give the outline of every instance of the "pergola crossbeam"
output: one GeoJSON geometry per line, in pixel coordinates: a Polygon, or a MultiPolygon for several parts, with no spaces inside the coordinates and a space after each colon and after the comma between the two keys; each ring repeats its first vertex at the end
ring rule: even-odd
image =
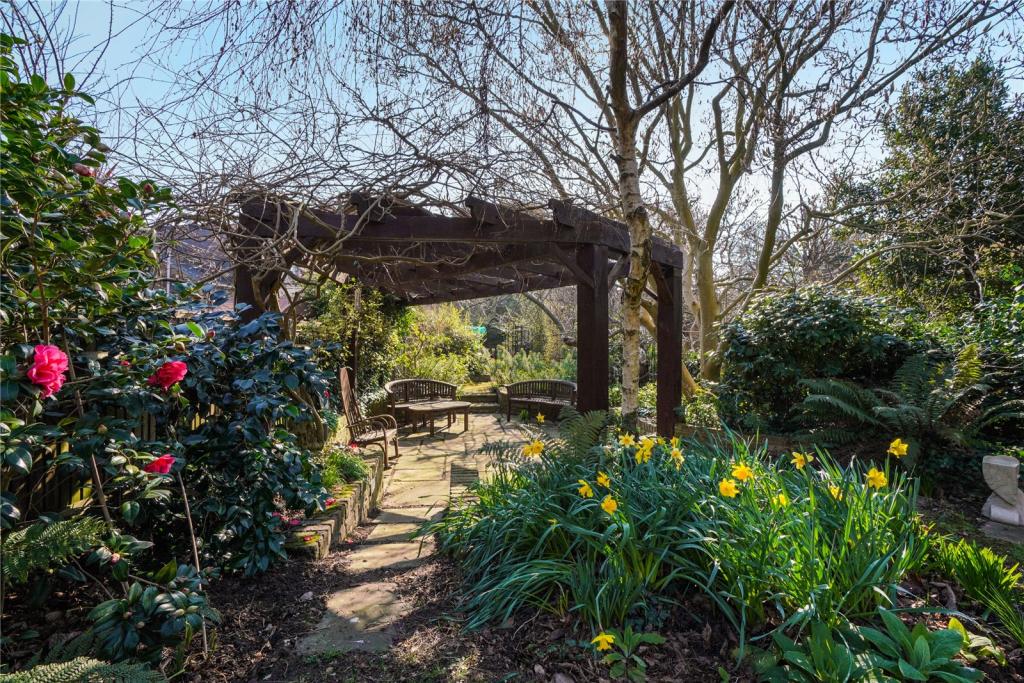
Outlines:
{"type": "MultiPolygon", "coordinates": [[[[312,255],[318,269],[351,274],[367,284],[389,291],[412,305],[423,305],[573,286],[577,288],[577,345],[579,373],[578,406],[582,411],[608,408],[608,293],[614,281],[629,273],[630,237],[626,225],[559,200],[549,202],[549,215],[501,206],[476,197],[466,199],[469,216],[443,216],[388,198],[353,194],[349,212],[326,212],[258,198],[243,202],[240,223],[249,235],[243,242],[250,253],[258,253],[258,244],[269,239],[292,239],[302,247],[291,249],[281,260],[286,268],[312,255]]],[[[674,410],[681,398],[682,305],[681,274],[684,262],[681,250],[661,238],[653,239],[651,254],[655,295],[659,301],[656,327],[658,347],[658,431],[668,436],[675,425],[674,410]]],[[[236,298],[261,308],[267,296],[253,266],[244,261],[236,270],[236,298]]],[[[267,272],[284,273],[279,262],[267,272]]]]}

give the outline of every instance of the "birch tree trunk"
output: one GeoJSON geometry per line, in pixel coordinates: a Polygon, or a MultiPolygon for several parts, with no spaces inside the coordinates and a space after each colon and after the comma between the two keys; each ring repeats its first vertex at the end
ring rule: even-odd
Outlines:
{"type": "Polygon", "coordinates": [[[618,172],[618,187],[622,214],[630,235],[630,269],[623,288],[622,317],[623,346],[622,389],[622,419],[624,427],[630,431],[636,428],[640,367],[639,358],[640,354],[641,302],[650,266],[651,236],[652,232],[649,217],[641,195],[636,140],[636,117],[629,101],[626,82],[628,38],[628,3],[614,0],[608,0],[607,6],[609,29],[609,99],[616,123],[614,135],[615,159],[618,172]]]}

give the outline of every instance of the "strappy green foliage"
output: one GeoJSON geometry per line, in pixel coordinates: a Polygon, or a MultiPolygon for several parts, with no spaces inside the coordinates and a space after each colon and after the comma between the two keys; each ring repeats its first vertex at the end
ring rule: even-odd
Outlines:
{"type": "Polygon", "coordinates": [[[969,597],[982,603],[998,618],[1002,629],[1024,648],[1024,578],[1018,565],[1007,566],[1005,559],[990,550],[965,540],[953,542],[944,539],[933,546],[929,562],[944,576],[949,577],[958,584],[969,597]]]}
{"type": "Polygon", "coordinates": [[[97,543],[104,531],[103,523],[94,518],[84,517],[76,520],[63,520],[48,524],[40,522],[7,534],[2,543],[3,564],[0,570],[4,583],[26,581],[32,572],[54,566],[59,566],[97,543]]]}
{"type": "Polygon", "coordinates": [[[916,441],[969,446],[979,444],[985,430],[1001,422],[1024,419],[1024,399],[1001,401],[992,397],[990,378],[983,373],[977,347],[969,344],[952,362],[939,359],[927,353],[910,357],[896,372],[887,387],[872,389],[842,380],[812,379],[800,382],[811,392],[802,403],[804,422],[815,425],[813,434],[822,442],[845,443],[868,433],[899,435],[916,441]]]}
{"type": "Polygon", "coordinates": [[[818,619],[830,623],[873,612],[877,604],[889,605],[903,576],[921,563],[927,544],[914,521],[914,484],[898,472],[887,472],[888,485],[878,491],[865,486],[862,467],[840,468],[822,452],[804,471],[770,457],[764,446],[732,437],[718,444],[681,443],[682,459],[672,457],[672,444],[650,442],[648,458],[637,445],[621,445],[615,435],[594,441],[602,426],[601,414],[569,415],[563,426],[564,439],[552,440],[536,434],[545,446],[539,456],[524,454],[521,446],[500,444],[484,447],[496,462],[490,479],[474,488],[478,499],[453,508],[444,520],[426,527],[424,533],[437,533],[441,547],[459,561],[466,581],[465,602],[471,627],[502,621],[524,607],[573,616],[591,628],[656,627],[663,611],[690,592],[703,592],[735,628],[742,646],[750,632],[770,621],[786,630],[818,619]],[[755,478],[739,483],[737,497],[724,497],[718,487],[740,461],[754,469],[755,478]],[[608,496],[617,506],[601,507],[608,496]]]}

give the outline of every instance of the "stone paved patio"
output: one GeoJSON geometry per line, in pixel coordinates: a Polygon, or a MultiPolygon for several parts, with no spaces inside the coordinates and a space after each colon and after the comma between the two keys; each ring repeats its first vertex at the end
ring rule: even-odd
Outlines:
{"type": "Polygon", "coordinates": [[[306,654],[342,652],[355,649],[375,651],[388,649],[392,642],[395,626],[410,608],[397,597],[391,578],[423,562],[434,550],[433,540],[412,540],[411,536],[425,521],[440,519],[452,497],[464,493],[466,483],[485,474],[486,457],[477,453],[485,443],[505,440],[519,442],[528,439],[528,431],[515,419],[510,426],[491,414],[471,414],[469,431],[461,432],[461,419],[448,430],[439,430],[433,438],[426,432],[407,433],[399,442],[401,455],[385,475],[385,489],[380,511],[370,524],[371,528],[367,538],[349,552],[349,570],[357,575],[366,574],[366,582],[335,593],[327,599],[327,610],[318,627],[299,644],[299,651],[306,654]]]}

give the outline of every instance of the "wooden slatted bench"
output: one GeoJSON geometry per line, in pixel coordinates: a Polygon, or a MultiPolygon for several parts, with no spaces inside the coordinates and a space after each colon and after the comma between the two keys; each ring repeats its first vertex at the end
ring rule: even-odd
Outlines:
{"type": "Polygon", "coordinates": [[[576,405],[577,383],[565,380],[555,380],[545,379],[518,382],[505,386],[508,420],[511,421],[514,403],[524,407],[532,413],[537,412],[544,413],[546,417],[557,418],[563,407],[576,405]]]}
{"type": "Polygon", "coordinates": [[[464,413],[464,428],[468,430],[468,413],[469,403],[455,400],[457,385],[430,379],[413,378],[394,380],[385,384],[385,390],[389,399],[391,413],[396,419],[408,422],[412,419],[430,421],[430,434],[434,434],[433,417],[447,415],[449,428],[456,413],[460,412],[464,413]]]}

